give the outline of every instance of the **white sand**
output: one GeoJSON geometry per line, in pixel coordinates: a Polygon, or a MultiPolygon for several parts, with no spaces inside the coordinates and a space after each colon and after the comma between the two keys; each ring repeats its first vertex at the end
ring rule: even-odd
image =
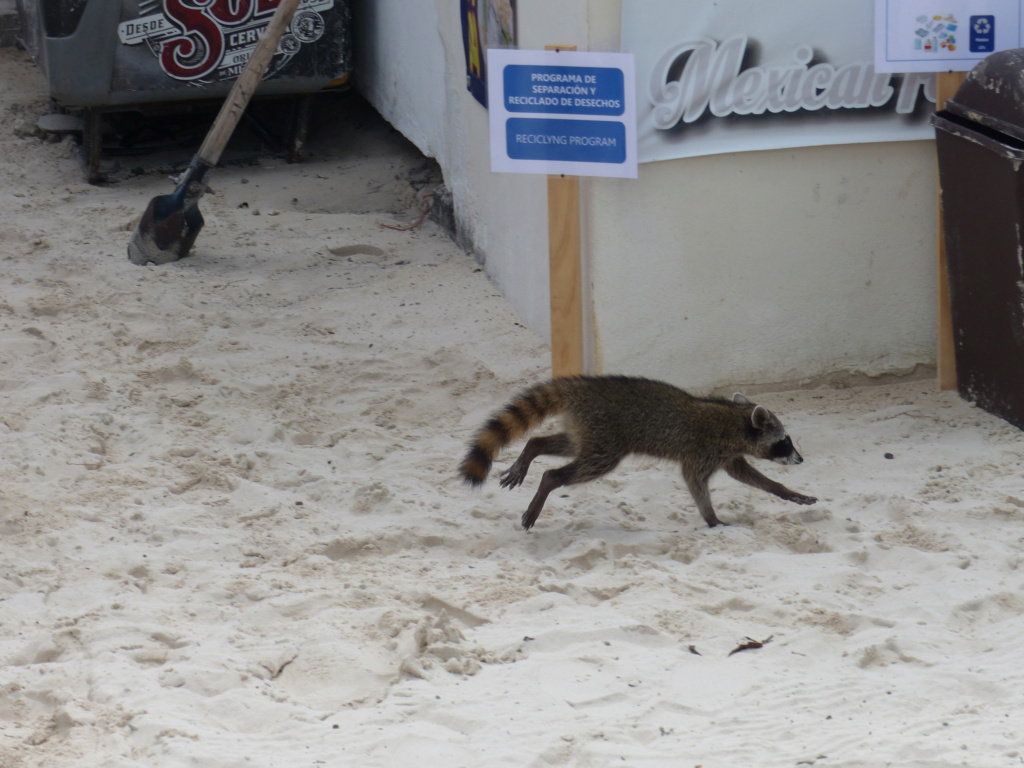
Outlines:
{"type": "Polygon", "coordinates": [[[66,146],[13,136],[13,126],[46,110],[43,83],[23,53],[0,50],[0,765],[4,768],[415,766],[1008,766],[1024,764],[1024,491],[1020,432],[927,382],[762,395],[790,428],[807,460],[797,468],[758,463],[766,473],[821,500],[813,508],[791,505],[723,478],[714,483],[717,510],[733,526],[707,530],[672,466],[634,459],[607,479],[554,495],[532,534],[517,528],[545,460],[518,491],[467,491],[454,475],[467,438],[514,391],[546,375],[547,350],[517,319],[474,263],[430,223],[405,233],[378,226],[416,219],[416,199],[403,174],[414,161],[371,130],[351,136],[337,156],[294,166],[219,169],[201,206],[208,220],[193,257],[165,267],[132,267],[123,253],[134,222],[152,196],[174,189],[168,178],[150,176],[103,188],[86,185],[66,146]],[[747,637],[770,643],[729,656],[747,637]]]}

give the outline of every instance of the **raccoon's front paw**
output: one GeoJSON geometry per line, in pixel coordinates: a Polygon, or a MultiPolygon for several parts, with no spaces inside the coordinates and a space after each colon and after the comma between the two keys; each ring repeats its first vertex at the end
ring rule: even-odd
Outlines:
{"type": "Polygon", "coordinates": [[[524,480],[527,472],[515,462],[511,467],[501,474],[499,480],[501,487],[511,489],[520,486],[524,480]]]}
{"type": "Polygon", "coordinates": [[[789,498],[789,500],[800,505],[810,505],[814,504],[819,500],[815,497],[812,497],[800,494],[795,494],[789,498]]]}

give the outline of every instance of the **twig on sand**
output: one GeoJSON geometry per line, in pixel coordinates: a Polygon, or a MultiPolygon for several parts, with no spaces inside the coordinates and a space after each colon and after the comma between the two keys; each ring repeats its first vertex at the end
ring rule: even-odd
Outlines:
{"type": "Polygon", "coordinates": [[[731,651],[728,655],[731,656],[736,653],[746,650],[761,648],[772,640],[774,636],[770,636],[761,642],[748,637],[737,647],[731,651]]]}
{"type": "Polygon", "coordinates": [[[408,225],[392,225],[383,223],[379,223],[380,227],[386,228],[399,231],[408,231],[420,227],[431,209],[433,194],[424,195],[425,206],[416,221],[408,225]]]}

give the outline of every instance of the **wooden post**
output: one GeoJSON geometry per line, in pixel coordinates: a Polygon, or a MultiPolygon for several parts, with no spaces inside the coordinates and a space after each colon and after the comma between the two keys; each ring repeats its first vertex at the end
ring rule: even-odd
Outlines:
{"type": "MultiPolygon", "coordinates": [[[[955,364],[955,348],[950,300],[948,271],[941,203],[941,191],[938,190],[937,228],[938,236],[937,259],[937,376],[940,389],[945,390],[957,388],[957,376],[955,364]]],[[[943,109],[947,100],[953,96],[966,77],[966,72],[937,72],[936,111],[943,109]]]]}
{"type": "MultiPolygon", "coordinates": [[[[553,376],[580,375],[583,371],[583,347],[581,281],[581,253],[579,180],[578,176],[548,175],[548,184],[550,312],[552,371],[553,376]]],[[[575,45],[548,45],[545,50],[576,50],[575,45]]]]}
{"type": "Polygon", "coordinates": [[[583,366],[580,256],[581,252],[580,229],[579,180],[576,176],[549,175],[548,180],[549,260],[552,371],[553,376],[568,376],[582,373],[583,366]]]}

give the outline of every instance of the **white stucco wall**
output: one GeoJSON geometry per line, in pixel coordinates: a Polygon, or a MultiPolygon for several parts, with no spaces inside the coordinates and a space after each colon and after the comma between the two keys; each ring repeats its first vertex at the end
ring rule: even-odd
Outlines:
{"type": "MultiPolygon", "coordinates": [[[[934,361],[935,162],[933,144],[929,141],[824,147],[711,156],[641,165],[639,180],[585,179],[582,200],[588,364],[590,370],[655,375],[692,388],[792,381],[840,371],[873,374],[902,371],[934,361]]],[[[437,158],[453,195],[458,225],[485,263],[485,269],[530,327],[548,336],[546,183],[543,177],[489,172],[487,113],[467,91],[458,4],[450,0],[356,0],[357,85],[376,108],[426,154],[437,158]]],[[[519,0],[519,46],[539,49],[550,43],[576,44],[580,50],[618,50],[620,5],[619,0],[519,0]]]]}
{"type": "Polygon", "coordinates": [[[722,155],[642,165],[639,182],[606,182],[592,185],[593,209],[603,218],[592,227],[591,254],[596,328],[605,369],[638,372],[704,387],[799,380],[837,371],[876,374],[906,370],[934,359],[935,202],[934,149],[931,142],[901,142],[722,155]]]}

